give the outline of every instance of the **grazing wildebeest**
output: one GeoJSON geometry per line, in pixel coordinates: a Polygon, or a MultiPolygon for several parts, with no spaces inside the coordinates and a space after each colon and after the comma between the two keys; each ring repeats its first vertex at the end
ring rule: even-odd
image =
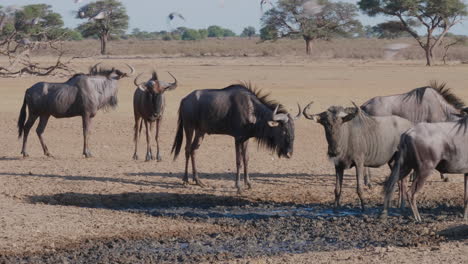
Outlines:
{"type": "Polygon", "coordinates": [[[146,82],[138,83],[138,78],[142,75],[140,74],[134,79],[134,83],[137,87],[134,93],[133,101],[135,122],[134,131],[134,135],[135,151],[133,157],[134,161],[138,159],[137,153],[139,134],[138,129],[141,132],[143,122],[144,122],[146,131],[146,138],[147,146],[146,161],[154,159],[151,148],[151,136],[155,122],[156,124],[156,132],[155,139],[157,146],[157,152],[156,157],[157,161],[161,161],[159,142],[159,133],[160,123],[164,112],[165,104],[164,92],[175,89],[177,86],[177,80],[170,72],[169,74],[174,78],[175,82],[173,83],[167,83],[159,80],[156,71],[153,71],[151,79],[146,82]]]}
{"type": "Polygon", "coordinates": [[[200,141],[205,134],[220,134],[229,135],[235,138],[236,162],[237,173],[236,178],[236,187],[241,193],[240,178],[241,159],[244,166],[244,182],[247,187],[251,188],[248,172],[248,140],[253,137],[257,139],[260,145],[277,152],[278,156],[290,158],[293,153],[294,131],[294,120],[300,116],[300,106],[298,115],[294,117],[287,113],[282,105],[269,99],[269,96],[252,89],[250,84],[239,84],[229,86],[223,89],[207,89],[194,91],[181,100],[179,111],[178,127],[172,150],[175,160],[179,153],[182,145],[184,130],[186,139],[185,156],[185,167],[184,184],[188,184],[188,171],[189,157],[192,160],[193,178],[197,185],[204,186],[198,177],[195,158],[196,152],[200,145],[200,141]]]}
{"type": "MultiPolygon", "coordinates": [[[[415,126],[402,135],[397,154],[395,158],[395,163],[390,176],[385,185],[385,191],[384,208],[381,216],[386,217],[392,194],[393,194],[396,181],[402,180],[408,175],[411,170],[415,170],[415,178],[410,188],[406,194],[416,221],[422,221],[417,208],[416,201],[417,194],[421,189],[434,168],[441,173],[464,173],[464,219],[468,221],[468,117],[465,117],[455,122],[431,123],[420,123],[415,126]]],[[[405,188],[400,188],[400,192],[405,197],[405,188]]]]}
{"type": "Polygon", "coordinates": [[[88,148],[88,136],[90,129],[92,119],[100,108],[115,107],[117,104],[117,90],[118,92],[117,80],[134,74],[134,68],[127,64],[131,71],[130,73],[126,73],[114,68],[109,70],[100,68],[95,64],[90,70],[89,74],[76,74],[64,83],[56,83],[40,82],[35,84],[30,88],[26,90],[22,107],[20,113],[18,123],[18,130],[20,139],[24,132],[22,151],[23,157],[28,157],[27,148],[27,140],[29,132],[35,121],[39,117],[39,124],[36,130],[38,136],[45,155],[51,156],[45,143],[42,136],[50,116],[58,118],[64,118],[78,116],[82,116],[84,142],[83,153],[87,158],[92,156],[88,148]],[[26,122],[26,106],[28,109],[29,115],[26,122]]]}
{"type": "Polygon", "coordinates": [[[397,116],[390,116],[376,117],[368,115],[358,107],[348,108],[344,108],[340,106],[332,106],[322,113],[310,115],[307,112],[312,103],[309,103],[304,109],[303,113],[306,118],[315,121],[323,126],[325,130],[325,134],[328,144],[328,156],[334,162],[336,174],[335,201],[335,207],[339,207],[341,194],[344,170],[349,168],[356,167],[357,187],[357,191],[361,204],[362,209],[365,210],[365,205],[361,187],[361,177],[364,173],[364,167],[379,167],[386,164],[390,164],[397,149],[401,134],[413,126],[412,122],[397,116]]]}
{"type": "MultiPolygon", "coordinates": [[[[387,116],[394,115],[402,117],[415,123],[426,122],[430,123],[456,121],[462,116],[466,114],[466,110],[464,102],[454,94],[447,88],[445,83],[439,84],[433,80],[429,86],[422,87],[414,89],[407,93],[387,96],[380,96],[372,98],[362,105],[360,108],[370,115],[375,116],[387,116]]],[[[442,175],[441,175],[442,180],[449,180],[442,175]]]]}

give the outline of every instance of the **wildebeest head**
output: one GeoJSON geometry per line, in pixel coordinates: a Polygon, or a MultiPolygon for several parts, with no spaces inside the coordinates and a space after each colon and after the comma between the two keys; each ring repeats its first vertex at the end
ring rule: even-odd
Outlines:
{"type": "Polygon", "coordinates": [[[174,79],[174,83],[168,83],[159,80],[156,71],[153,71],[151,78],[147,82],[138,83],[138,79],[142,74],[138,75],[134,80],[134,84],[138,87],[144,87],[147,92],[147,96],[148,96],[152,106],[152,110],[154,114],[158,114],[160,111],[162,100],[161,95],[166,91],[172,90],[176,88],[178,84],[176,78],[169,72],[168,72],[174,79]]]}
{"type": "Polygon", "coordinates": [[[301,109],[298,103],[299,111],[297,115],[293,117],[288,113],[277,113],[279,107],[278,105],[272,114],[272,120],[268,122],[268,126],[272,128],[273,133],[271,138],[277,147],[277,153],[279,157],[285,156],[283,157],[291,158],[293,153],[294,133],[295,135],[294,121],[300,117],[301,113],[301,109]]]}
{"type": "Polygon", "coordinates": [[[325,131],[326,138],[328,143],[328,155],[331,157],[336,157],[339,153],[338,144],[341,134],[340,134],[342,126],[345,123],[352,120],[358,113],[360,110],[357,106],[345,108],[341,106],[331,106],[325,111],[318,114],[308,114],[307,111],[314,102],[310,102],[304,109],[303,114],[307,119],[313,120],[320,124],[324,127],[325,131]]]}
{"type": "Polygon", "coordinates": [[[102,63],[98,63],[93,66],[90,69],[89,73],[92,75],[103,75],[110,79],[118,80],[125,77],[129,77],[133,75],[135,71],[133,67],[128,64],[125,65],[130,69],[130,73],[127,73],[113,67],[109,70],[100,68],[97,66],[102,63]]]}

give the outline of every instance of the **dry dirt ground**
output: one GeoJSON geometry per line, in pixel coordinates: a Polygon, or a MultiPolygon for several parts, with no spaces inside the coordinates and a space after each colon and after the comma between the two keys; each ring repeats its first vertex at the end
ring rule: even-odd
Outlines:
{"type": "MultiPolygon", "coordinates": [[[[92,159],[82,158],[81,118],[51,119],[44,135],[53,158],[43,156],[38,139],[32,129],[29,142],[29,158],[23,159],[20,155],[21,141],[17,139],[16,124],[25,89],[39,81],[65,81],[59,77],[0,79],[0,263],[42,263],[187,262],[279,263],[336,262],[373,263],[377,261],[392,263],[468,263],[468,226],[461,218],[463,191],[463,175],[450,175],[450,182],[442,182],[435,172],[419,197],[424,223],[416,223],[396,210],[385,224],[377,218],[382,199],[381,183],[390,171],[386,168],[373,170],[374,188],[366,190],[365,197],[370,201],[370,209],[364,214],[359,213],[353,169],[346,172],[343,199],[344,208],[336,212],[330,210],[334,195],[334,170],[326,156],[326,143],[322,127],[306,119],[297,120],[294,157],[290,159],[278,159],[275,155],[250,144],[250,169],[254,188],[238,196],[234,187],[235,156],[232,138],[224,136],[206,136],[198,153],[198,168],[204,181],[210,187],[182,186],[181,181],[184,164],[183,156],[173,162],[170,152],[176,126],[177,110],[180,99],[194,89],[221,88],[239,81],[250,81],[257,86],[271,92],[273,97],[295,112],[297,101],[303,106],[313,99],[313,111],[321,111],[332,105],[351,105],[351,100],[359,104],[374,96],[399,93],[425,85],[431,80],[446,81],[457,95],[468,101],[468,65],[424,67],[422,62],[312,61],[297,57],[243,58],[109,58],[81,60],[74,64],[81,71],[101,60],[107,65],[123,66],[124,62],[135,66],[139,72],[158,68],[160,78],[170,80],[167,70],[178,76],[180,85],[175,91],[167,93],[167,106],[161,133],[163,162],[133,161],[133,115],[132,111],[133,78],[119,81],[119,104],[118,109],[99,113],[94,119],[91,141],[92,159]]],[[[139,156],[144,157],[145,145],[141,138],[139,156]]]]}

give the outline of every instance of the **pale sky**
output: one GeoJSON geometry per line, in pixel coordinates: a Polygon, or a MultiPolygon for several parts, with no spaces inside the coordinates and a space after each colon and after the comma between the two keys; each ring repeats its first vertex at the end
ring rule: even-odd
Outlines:
{"type": "MultiPolygon", "coordinates": [[[[146,31],[151,31],[170,30],[175,27],[182,26],[199,29],[200,28],[206,28],[211,25],[217,25],[234,30],[238,34],[242,31],[244,27],[253,26],[258,30],[260,27],[260,19],[261,15],[260,4],[260,0],[121,0],[127,9],[127,12],[130,18],[129,25],[129,32],[134,28],[139,28],[146,31]],[[185,22],[176,18],[172,24],[168,26],[167,19],[167,15],[172,12],[179,12],[186,18],[185,22]]],[[[75,4],[73,0],[0,0],[0,5],[6,6],[11,5],[16,5],[20,6],[30,4],[39,3],[43,3],[51,5],[53,10],[61,14],[65,23],[66,27],[73,28],[85,20],[74,19],[75,15],[71,12],[78,10],[80,6],[92,1],[90,0],[84,0],[79,4],[75,4]]],[[[370,18],[362,14],[360,19],[363,24],[368,25],[374,25],[390,18],[370,18]]],[[[458,34],[468,35],[468,20],[465,23],[454,27],[451,32],[458,34]]],[[[359,0],[341,0],[345,2],[357,3],[359,0]]]]}

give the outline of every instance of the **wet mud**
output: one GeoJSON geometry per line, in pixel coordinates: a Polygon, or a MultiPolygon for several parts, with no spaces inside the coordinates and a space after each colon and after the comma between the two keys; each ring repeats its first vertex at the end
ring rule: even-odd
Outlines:
{"type": "Polygon", "coordinates": [[[163,199],[154,199],[147,194],[129,194],[112,196],[90,195],[69,193],[51,196],[31,197],[32,202],[85,207],[98,207],[150,215],[156,217],[168,217],[186,220],[188,224],[198,222],[212,223],[222,227],[223,232],[189,236],[182,238],[178,237],[129,239],[87,240],[77,246],[55,249],[46,253],[23,255],[0,255],[0,263],[149,263],[180,262],[189,263],[225,261],[253,257],[272,256],[286,254],[294,254],[317,251],[331,251],[347,249],[360,249],[370,247],[414,247],[425,246],[436,247],[443,241],[468,239],[468,226],[461,224],[456,231],[446,229],[446,223],[462,223],[460,216],[461,208],[444,204],[421,204],[423,223],[414,223],[407,210],[403,213],[396,209],[390,210],[390,215],[384,222],[379,218],[380,206],[374,203],[365,213],[351,204],[336,210],[331,209],[330,205],[317,205],[271,204],[251,202],[238,197],[225,197],[202,195],[186,197],[179,195],[168,195],[163,199]],[[140,204],[131,203],[133,199],[140,201],[140,204]]]}

